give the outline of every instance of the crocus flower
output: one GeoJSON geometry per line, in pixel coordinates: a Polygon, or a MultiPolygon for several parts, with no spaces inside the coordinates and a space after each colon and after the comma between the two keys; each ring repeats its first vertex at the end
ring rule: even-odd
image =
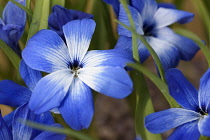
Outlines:
{"type": "MultiPolygon", "coordinates": [[[[133,18],[137,33],[144,36],[146,40],[158,55],[163,66],[165,71],[166,70],[173,67],[176,67],[178,64],[180,59],[185,61],[191,60],[196,53],[199,49],[195,42],[190,39],[183,36],[177,34],[171,30],[168,26],[176,22],[178,22],[182,24],[190,22],[193,18],[193,14],[188,12],[175,9],[173,6],[165,4],[158,5],[155,0],[130,0],[130,5],[128,6],[131,12],[133,18]]],[[[122,48],[126,50],[132,54],[132,36],[130,31],[123,27],[124,26],[118,25],[118,33],[120,36],[117,43],[116,48],[122,48]]],[[[147,59],[150,54],[142,42],[138,41],[138,46],[140,57],[141,62],[143,62],[147,59]]],[[[120,5],[120,8],[118,20],[127,25],[130,26],[130,24],[126,13],[122,5],[120,5]]]]}
{"type": "MultiPolygon", "coordinates": [[[[26,20],[26,15],[25,11],[20,8],[13,3],[12,2],[8,2],[3,12],[2,19],[0,17],[0,39],[2,40],[16,52],[16,53],[20,55],[20,48],[18,44],[18,42],[24,31],[26,20]]],[[[26,3],[26,1],[24,0],[15,0],[18,2],[23,5],[27,4],[26,3]]]]}
{"type": "Polygon", "coordinates": [[[92,119],[94,109],[91,88],[96,91],[115,98],[123,98],[130,94],[132,90],[132,82],[128,75],[124,69],[125,63],[129,61],[127,58],[121,57],[124,55],[116,51],[118,50],[95,50],[87,52],[95,27],[95,22],[91,19],[84,19],[82,20],[76,20],[69,22],[63,26],[63,30],[67,45],[64,42],[54,31],[48,30],[41,30],[29,40],[27,45],[22,54],[23,58],[28,65],[34,69],[50,73],[39,81],[32,94],[29,104],[30,109],[36,113],[42,113],[51,109],[57,107],[67,124],[69,124],[73,129],[78,130],[88,127],[92,119]]]}
{"type": "Polygon", "coordinates": [[[9,127],[0,114],[0,125],[1,129],[0,130],[0,134],[1,140],[41,140],[45,139],[58,140],[56,139],[64,140],[66,136],[65,135],[57,134],[53,132],[46,131],[42,131],[35,129],[32,128],[32,127],[25,125],[26,121],[31,121],[36,123],[40,123],[49,126],[62,128],[63,127],[59,124],[55,124],[53,118],[49,112],[39,115],[34,114],[33,112],[29,110],[28,105],[27,103],[19,107],[15,110],[13,118],[11,124],[12,122],[12,129],[9,127]]]}
{"type": "Polygon", "coordinates": [[[173,108],[151,114],[145,117],[145,126],[150,132],[155,133],[161,133],[166,131],[172,128],[177,128],[173,132],[168,139],[171,140],[179,139],[180,140],[187,140],[185,139],[193,140],[197,140],[201,134],[210,137],[210,125],[209,127],[210,118],[209,114],[210,108],[209,104],[210,102],[209,98],[210,96],[209,90],[210,84],[210,69],[206,72],[200,80],[200,86],[198,92],[195,88],[183,75],[178,69],[171,69],[166,72],[166,79],[169,87],[170,95],[184,108],[173,108]]]}
{"type": "Polygon", "coordinates": [[[59,5],[55,5],[52,9],[52,12],[49,17],[48,22],[50,29],[54,31],[61,36],[63,40],[65,39],[62,28],[63,24],[64,25],[70,21],[80,19],[92,19],[93,17],[93,15],[85,13],[80,11],[74,10],[69,10],[59,5]]]}

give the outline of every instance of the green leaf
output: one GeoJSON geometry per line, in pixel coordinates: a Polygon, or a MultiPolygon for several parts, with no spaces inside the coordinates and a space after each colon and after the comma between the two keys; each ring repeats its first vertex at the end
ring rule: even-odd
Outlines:
{"type": "Polygon", "coordinates": [[[48,19],[50,7],[50,0],[36,0],[34,11],[33,17],[32,18],[32,22],[31,22],[29,31],[27,40],[29,39],[36,33],[40,30],[43,29],[47,29],[48,27],[48,19]]]}
{"type": "Polygon", "coordinates": [[[166,83],[162,81],[159,77],[151,72],[143,66],[139,64],[135,63],[128,63],[127,66],[132,68],[140,72],[141,72],[151,80],[159,89],[163,94],[169,103],[171,107],[175,108],[179,107],[179,106],[176,101],[172,98],[168,92],[168,87],[166,83]]]}
{"type": "Polygon", "coordinates": [[[65,0],[51,0],[51,7],[53,7],[55,5],[59,5],[64,7],[65,5],[65,0]]]}
{"type": "MultiPolygon", "coordinates": [[[[26,121],[26,125],[31,126],[29,127],[35,128],[41,130],[56,132],[56,133],[63,134],[70,136],[74,138],[76,138],[80,140],[96,140],[91,137],[82,133],[71,129],[65,128],[59,128],[45,125],[32,122],[33,121],[26,121]]],[[[20,121],[21,123],[21,120],[20,121]]]]}
{"type": "Polygon", "coordinates": [[[208,63],[209,68],[210,66],[210,51],[209,49],[202,41],[197,35],[190,31],[183,29],[179,28],[175,28],[174,31],[177,33],[187,37],[195,41],[202,51],[204,55],[205,56],[208,63]]]}
{"type": "Polygon", "coordinates": [[[19,65],[21,60],[19,56],[8,46],[5,42],[0,39],[0,47],[8,57],[16,69],[19,70],[19,65]]]}

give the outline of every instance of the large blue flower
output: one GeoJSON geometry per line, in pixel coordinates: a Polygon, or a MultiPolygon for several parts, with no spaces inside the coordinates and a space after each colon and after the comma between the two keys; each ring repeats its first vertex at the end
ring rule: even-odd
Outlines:
{"type": "Polygon", "coordinates": [[[177,69],[171,69],[166,72],[166,79],[169,87],[170,95],[184,108],[173,108],[158,112],[148,115],[145,119],[145,125],[148,130],[153,133],[161,133],[168,130],[172,128],[176,128],[173,133],[169,136],[168,140],[176,140],[174,139],[184,140],[188,139],[193,140],[197,140],[201,134],[205,136],[210,136],[210,116],[208,115],[210,112],[210,105],[209,107],[210,99],[210,94],[209,90],[210,84],[210,69],[204,74],[200,81],[200,86],[198,92],[192,84],[188,82],[181,72],[177,69]]]}
{"type": "MultiPolygon", "coordinates": [[[[19,48],[18,42],[24,31],[26,20],[26,15],[25,11],[20,8],[13,3],[12,2],[8,2],[3,12],[2,19],[0,17],[0,39],[2,40],[9,46],[17,53],[20,55],[21,51],[20,50],[20,46],[19,48]]],[[[27,4],[26,3],[26,1],[24,0],[15,0],[18,2],[23,5],[27,4]]]]}
{"type": "Polygon", "coordinates": [[[61,36],[63,40],[65,39],[62,27],[64,25],[70,21],[80,19],[92,19],[93,17],[93,15],[92,15],[78,11],[74,10],[69,10],[59,5],[55,5],[52,9],[52,12],[49,17],[48,21],[50,29],[54,31],[61,36]]]}
{"type": "Polygon", "coordinates": [[[29,105],[30,109],[37,113],[42,113],[51,109],[57,107],[65,120],[73,129],[79,130],[83,128],[88,128],[92,118],[94,110],[91,88],[96,91],[115,98],[123,98],[130,94],[132,90],[132,82],[128,75],[124,69],[125,63],[129,61],[128,59],[123,57],[123,52],[119,53],[117,49],[113,50],[95,50],[87,52],[95,27],[95,22],[91,19],[85,19],[81,20],[75,20],[70,22],[63,26],[64,35],[66,40],[67,46],[61,38],[54,32],[50,30],[42,30],[35,35],[29,40],[28,44],[22,53],[23,58],[28,65],[34,69],[50,73],[39,81],[32,95],[29,105]]]}
{"type": "MultiPolygon", "coordinates": [[[[135,25],[137,33],[144,36],[147,41],[158,55],[162,63],[165,70],[169,68],[176,67],[178,64],[180,59],[188,61],[192,59],[195,54],[200,48],[190,39],[183,36],[177,34],[172,31],[168,26],[176,22],[182,23],[183,24],[189,22],[193,19],[193,14],[188,12],[175,9],[173,6],[165,4],[158,5],[154,0],[130,0],[130,5],[128,6],[131,12],[135,25]]],[[[121,48],[125,49],[132,54],[132,39],[131,32],[126,29],[120,25],[118,27],[118,33],[120,36],[117,43],[116,48],[121,48]]],[[[143,62],[147,59],[150,54],[142,42],[138,41],[138,46],[140,57],[141,62],[143,62]]],[[[129,26],[130,24],[126,13],[122,5],[120,5],[119,17],[118,18],[121,22],[129,26]]]]}
{"type": "Polygon", "coordinates": [[[47,131],[42,132],[25,125],[26,120],[30,121],[47,125],[49,125],[57,127],[61,127],[62,126],[58,124],[54,124],[54,121],[49,111],[38,115],[33,113],[28,107],[28,103],[32,92],[36,84],[41,78],[42,77],[40,72],[32,69],[26,65],[24,61],[21,61],[20,68],[20,74],[23,79],[28,87],[22,86],[10,80],[2,80],[0,83],[0,104],[8,105],[13,107],[17,107],[17,109],[8,115],[4,117],[4,120],[1,115],[0,113],[0,138],[4,140],[18,140],[27,139],[25,140],[32,139],[36,140],[41,139],[45,139],[50,138],[56,140],[56,138],[63,139],[65,138],[65,136],[51,132],[47,132],[47,131]]]}

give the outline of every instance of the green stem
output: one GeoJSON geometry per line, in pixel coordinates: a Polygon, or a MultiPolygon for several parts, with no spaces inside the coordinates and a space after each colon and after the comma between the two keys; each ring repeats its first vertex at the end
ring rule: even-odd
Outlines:
{"type": "Polygon", "coordinates": [[[48,27],[48,22],[49,12],[50,4],[50,0],[36,0],[34,11],[33,17],[30,27],[27,40],[29,39],[36,33],[40,30],[43,29],[47,29],[48,27]]]}
{"type": "Polygon", "coordinates": [[[179,106],[175,100],[170,96],[168,92],[168,88],[165,82],[164,82],[157,76],[151,72],[143,66],[137,63],[136,64],[132,63],[130,63],[126,65],[128,66],[135,69],[136,70],[143,73],[146,76],[157,86],[166,99],[169,103],[172,108],[176,108],[179,107],[179,106]]]}
{"type": "Polygon", "coordinates": [[[16,69],[19,70],[19,65],[21,60],[19,56],[8,46],[5,42],[0,39],[0,47],[8,57],[16,69]]]}

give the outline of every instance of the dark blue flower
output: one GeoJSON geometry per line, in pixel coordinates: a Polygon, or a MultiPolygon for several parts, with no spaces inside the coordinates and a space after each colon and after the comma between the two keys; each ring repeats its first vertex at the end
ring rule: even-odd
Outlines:
{"type": "Polygon", "coordinates": [[[119,53],[117,49],[113,50],[95,50],[87,52],[95,27],[95,22],[91,19],[85,19],[81,20],[76,20],[69,22],[63,26],[64,35],[66,40],[67,46],[61,38],[54,32],[50,30],[42,30],[32,37],[28,42],[28,44],[22,53],[23,58],[28,65],[34,69],[50,73],[39,81],[32,95],[29,105],[30,109],[37,113],[41,113],[57,107],[67,124],[69,124],[74,129],[79,130],[83,128],[88,128],[93,116],[94,110],[91,88],[108,96],[116,98],[123,98],[130,94],[132,90],[132,82],[128,75],[124,69],[125,63],[130,61],[126,58],[122,57],[124,54],[119,53]]]}
{"type": "Polygon", "coordinates": [[[59,5],[55,5],[52,9],[52,13],[50,14],[48,22],[49,24],[50,29],[54,31],[61,36],[63,40],[65,39],[62,27],[64,25],[70,21],[80,19],[92,19],[93,17],[93,15],[81,12],[82,11],[70,10],[69,10],[59,5]]]}
{"type": "MultiPolygon", "coordinates": [[[[21,51],[20,50],[20,46],[19,48],[18,42],[24,31],[26,20],[26,15],[25,11],[20,8],[13,3],[12,2],[8,2],[3,12],[2,19],[0,17],[0,39],[2,40],[9,46],[18,54],[20,55],[21,51]]],[[[25,0],[16,0],[16,1],[25,6],[26,2],[25,0]]]]}
{"type": "Polygon", "coordinates": [[[108,4],[112,5],[113,8],[117,17],[119,14],[119,7],[120,3],[119,0],[102,0],[108,4]]]}
{"type": "MultiPolygon", "coordinates": [[[[168,4],[163,4],[159,5],[153,0],[130,0],[130,5],[128,6],[131,12],[135,25],[137,33],[144,36],[147,41],[158,55],[163,66],[165,71],[166,70],[173,67],[176,67],[178,64],[180,59],[188,61],[192,59],[193,57],[199,49],[195,42],[190,39],[183,36],[177,34],[172,31],[168,26],[176,22],[182,23],[183,24],[189,22],[193,19],[194,15],[188,12],[175,9],[172,5],[168,4]]],[[[132,54],[132,39],[131,32],[125,28],[120,25],[118,27],[118,33],[120,36],[117,43],[116,48],[121,48],[125,49],[132,54]]],[[[140,57],[141,62],[143,62],[148,58],[150,54],[142,42],[138,41],[138,45],[140,57]]],[[[120,5],[119,17],[118,18],[121,22],[129,26],[130,24],[126,13],[122,5],[120,5]]]]}
{"type": "Polygon", "coordinates": [[[196,140],[199,138],[200,134],[206,136],[210,137],[210,115],[209,117],[210,109],[209,105],[210,101],[210,94],[209,90],[210,84],[210,69],[206,72],[200,80],[200,86],[198,92],[195,88],[184,76],[178,69],[171,69],[166,72],[166,78],[169,88],[170,95],[184,108],[173,108],[158,112],[148,115],[145,119],[145,126],[150,132],[155,133],[161,133],[168,130],[172,128],[176,128],[173,133],[169,136],[168,140],[176,140],[174,139],[184,140],[188,139],[192,140],[196,140]]]}

